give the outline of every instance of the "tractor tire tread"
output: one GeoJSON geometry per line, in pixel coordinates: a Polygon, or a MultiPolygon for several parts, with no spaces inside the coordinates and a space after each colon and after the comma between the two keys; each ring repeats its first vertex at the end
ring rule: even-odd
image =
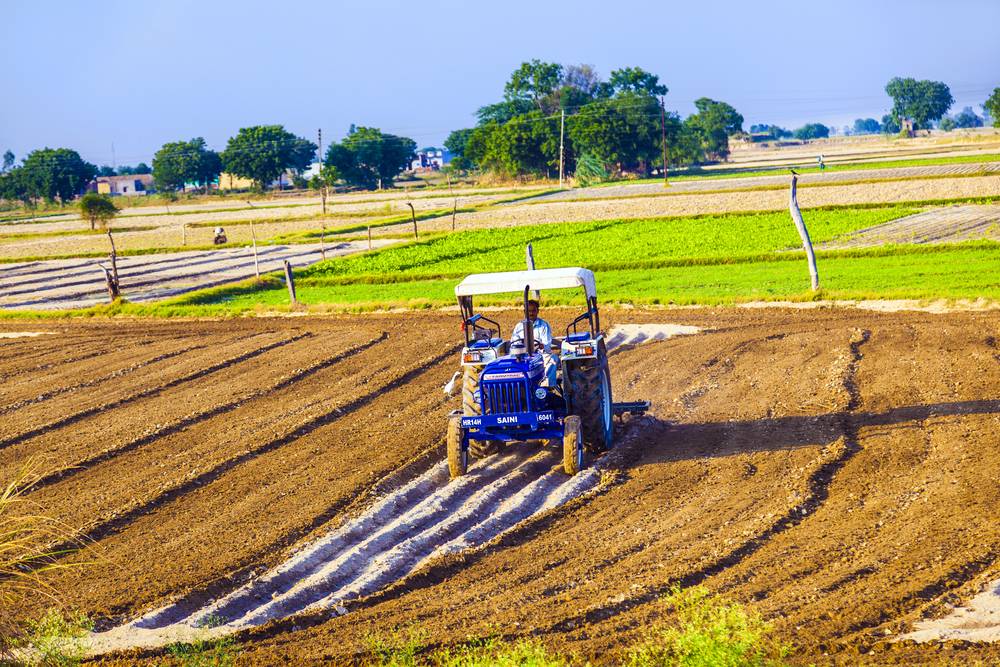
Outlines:
{"type": "MultiPolygon", "coordinates": [[[[583,360],[568,365],[567,373],[572,403],[572,414],[579,416],[585,449],[592,454],[599,454],[607,450],[609,446],[605,439],[605,427],[602,417],[601,375],[608,372],[608,364],[603,342],[596,358],[583,360]]],[[[610,395],[607,400],[611,400],[610,395]]]]}

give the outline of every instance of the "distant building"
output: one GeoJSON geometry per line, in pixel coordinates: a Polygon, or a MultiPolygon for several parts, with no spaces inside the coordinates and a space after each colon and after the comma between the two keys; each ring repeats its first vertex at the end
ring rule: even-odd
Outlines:
{"type": "Polygon", "coordinates": [[[437,171],[443,167],[451,161],[451,157],[450,152],[446,149],[427,147],[416,152],[416,157],[411,163],[411,170],[416,172],[423,171],[437,171]]]}
{"type": "MultiPolygon", "coordinates": [[[[251,179],[224,172],[219,175],[217,189],[222,191],[235,190],[248,190],[253,188],[254,184],[251,179]]],[[[275,189],[284,189],[292,185],[293,175],[292,171],[287,171],[268,184],[268,188],[275,189]]]]}
{"type": "Polygon", "coordinates": [[[92,189],[99,193],[114,196],[143,196],[153,190],[153,178],[151,174],[137,174],[120,176],[98,177],[92,189]]]}

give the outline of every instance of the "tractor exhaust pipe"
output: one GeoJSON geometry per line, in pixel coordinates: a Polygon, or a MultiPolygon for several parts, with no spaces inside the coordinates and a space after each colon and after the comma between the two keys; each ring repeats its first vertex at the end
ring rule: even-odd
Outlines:
{"type": "Polygon", "coordinates": [[[526,352],[528,356],[534,354],[533,326],[528,315],[528,305],[530,290],[530,286],[526,285],[524,289],[523,298],[523,306],[524,316],[523,325],[524,331],[526,352]]]}

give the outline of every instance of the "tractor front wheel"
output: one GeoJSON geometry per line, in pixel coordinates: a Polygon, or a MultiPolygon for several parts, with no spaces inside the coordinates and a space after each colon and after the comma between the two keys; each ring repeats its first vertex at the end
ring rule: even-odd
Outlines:
{"type": "Polygon", "coordinates": [[[588,452],[598,455],[611,448],[613,437],[613,418],[611,382],[606,349],[603,340],[599,343],[597,354],[595,358],[576,361],[568,365],[566,373],[570,391],[570,401],[569,412],[580,417],[584,444],[588,452]]]}
{"type": "Polygon", "coordinates": [[[463,451],[462,444],[462,440],[463,436],[461,424],[461,417],[456,416],[449,418],[448,422],[447,437],[447,457],[450,475],[451,480],[463,475],[467,472],[468,464],[468,449],[463,451]]]}
{"type": "Polygon", "coordinates": [[[564,424],[563,449],[563,468],[565,473],[572,476],[584,468],[585,450],[583,444],[581,417],[574,415],[565,417],[564,424]]]}

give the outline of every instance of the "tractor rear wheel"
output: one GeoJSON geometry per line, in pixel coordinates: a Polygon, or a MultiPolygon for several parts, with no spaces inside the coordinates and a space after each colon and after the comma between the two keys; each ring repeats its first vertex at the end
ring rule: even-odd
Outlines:
{"type": "Polygon", "coordinates": [[[450,475],[451,480],[466,474],[468,466],[468,451],[462,452],[462,436],[461,417],[456,416],[449,418],[447,432],[447,457],[450,475]]]}
{"type": "MultiPolygon", "coordinates": [[[[463,416],[477,416],[481,414],[481,406],[475,396],[479,390],[480,368],[465,365],[463,374],[462,397],[463,416]]],[[[500,448],[500,441],[486,441],[470,440],[469,448],[473,456],[477,458],[483,458],[497,453],[500,448]]]]}
{"type": "Polygon", "coordinates": [[[595,358],[576,361],[567,364],[566,381],[569,386],[569,413],[580,417],[584,445],[589,453],[599,454],[611,448],[613,436],[613,419],[611,381],[605,344],[601,341],[595,358]]]}
{"type": "Polygon", "coordinates": [[[570,415],[565,418],[564,423],[563,450],[563,468],[565,473],[572,476],[578,473],[584,466],[585,450],[582,442],[581,421],[580,416],[570,415]]]}

